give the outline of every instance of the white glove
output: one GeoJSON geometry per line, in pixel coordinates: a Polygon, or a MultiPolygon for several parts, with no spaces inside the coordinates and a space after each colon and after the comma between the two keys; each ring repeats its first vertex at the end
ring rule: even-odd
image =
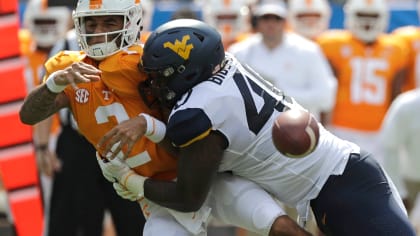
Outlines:
{"type": "Polygon", "coordinates": [[[132,171],[128,165],[124,162],[118,158],[115,158],[105,163],[100,157],[97,157],[100,166],[103,174],[106,179],[111,182],[118,182],[129,191],[139,199],[139,198],[143,197],[144,193],[144,189],[143,188],[146,177],[141,176],[132,171]]]}
{"type": "Polygon", "coordinates": [[[132,194],[135,196],[136,200],[142,198],[144,195],[144,183],[147,178],[140,175],[131,170],[130,170],[119,177],[117,177],[119,181],[118,180],[119,184],[132,194]]]}
{"type": "Polygon", "coordinates": [[[137,201],[139,198],[140,197],[134,194],[123,186],[117,182],[115,183],[113,183],[113,187],[118,195],[124,199],[126,199],[132,201],[137,201]]]}
{"type": "Polygon", "coordinates": [[[103,175],[108,181],[112,183],[118,181],[113,177],[112,173],[110,173],[106,167],[106,163],[107,164],[105,159],[102,159],[98,153],[97,151],[96,154],[97,161],[101,169],[103,175]]]}

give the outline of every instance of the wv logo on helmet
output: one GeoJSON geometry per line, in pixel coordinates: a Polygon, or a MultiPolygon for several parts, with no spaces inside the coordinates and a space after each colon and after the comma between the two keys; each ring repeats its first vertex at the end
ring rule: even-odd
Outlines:
{"type": "Polygon", "coordinates": [[[191,44],[187,44],[187,41],[190,40],[190,35],[185,35],[182,37],[182,41],[179,41],[177,38],[174,43],[169,42],[165,42],[163,46],[165,47],[163,48],[168,48],[175,52],[178,55],[185,60],[189,59],[191,50],[194,48],[194,45],[190,43],[191,44]]]}

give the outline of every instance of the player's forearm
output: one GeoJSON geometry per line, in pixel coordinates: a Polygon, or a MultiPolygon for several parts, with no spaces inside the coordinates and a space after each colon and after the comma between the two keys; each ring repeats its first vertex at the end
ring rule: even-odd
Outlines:
{"type": "Polygon", "coordinates": [[[61,108],[56,105],[56,97],[59,95],[50,91],[45,85],[41,85],[36,88],[28,95],[23,104],[21,108],[19,113],[21,121],[26,124],[33,125],[45,119],[50,116],[56,112],[61,108]]]}
{"type": "Polygon", "coordinates": [[[200,200],[196,198],[189,197],[186,195],[182,195],[177,189],[177,183],[172,181],[162,181],[151,179],[150,178],[145,181],[144,186],[144,194],[146,198],[164,207],[168,208],[182,212],[193,212],[199,210],[203,203],[204,203],[204,199],[200,200]]]}
{"type": "Polygon", "coordinates": [[[210,190],[212,182],[216,174],[223,155],[224,140],[222,136],[217,133],[211,133],[210,135],[185,147],[181,148],[178,157],[177,181],[161,181],[150,179],[146,179],[144,186],[145,197],[165,207],[184,212],[191,212],[199,210],[205,201],[210,190]]]}

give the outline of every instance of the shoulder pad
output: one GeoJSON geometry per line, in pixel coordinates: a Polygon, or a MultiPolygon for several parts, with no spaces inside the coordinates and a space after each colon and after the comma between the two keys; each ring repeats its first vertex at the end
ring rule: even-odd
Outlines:
{"type": "Polygon", "coordinates": [[[49,59],[45,64],[45,68],[47,72],[47,74],[49,74],[55,71],[64,69],[65,68],[72,64],[72,63],[82,61],[86,56],[87,55],[80,51],[61,51],[49,59]]]}
{"type": "Polygon", "coordinates": [[[392,32],[394,34],[403,36],[405,35],[407,36],[411,35],[418,34],[420,30],[416,27],[412,26],[403,26],[405,27],[400,27],[396,29],[392,32]]]}
{"type": "Polygon", "coordinates": [[[340,41],[345,40],[351,37],[350,33],[344,30],[328,30],[319,35],[316,39],[317,42],[320,43],[332,41],[340,41]]]}
{"type": "Polygon", "coordinates": [[[100,66],[99,68],[104,71],[113,72],[122,70],[129,71],[138,71],[138,65],[140,61],[141,57],[143,51],[141,46],[140,45],[136,45],[123,50],[122,50],[116,54],[108,57],[101,61],[100,66]]]}
{"type": "Polygon", "coordinates": [[[198,108],[187,109],[178,111],[171,115],[167,127],[167,134],[169,138],[173,144],[180,147],[184,147],[204,138],[209,134],[212,129],[212,124],[210,120],[203,110],[198,108]]]}

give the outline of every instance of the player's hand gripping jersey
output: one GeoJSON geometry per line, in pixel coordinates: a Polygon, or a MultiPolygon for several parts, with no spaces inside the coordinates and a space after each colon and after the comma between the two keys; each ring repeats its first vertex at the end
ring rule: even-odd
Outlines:
{"type": "Polygon", "coordinates": [[[332,125],[337,126],[351,128],[358,130],[369,131],[377,131],[380,127],[383,118],[392,100],[392,88],[395,76],[407,66],[408,52],[406,46],[395,38],[388,35],[380,35],[375,42],[369,46],[355,38],[347,31],[332,31],[323,34],[317,39],[325,54],[332,66],[338,80],[336,103],[332,117],[332,125]]]}
{"type": "Polygon", "coordinates": [[[406,42],[409,48],[409,56],[408,79],[403,87],[403,91],[410,90],[420,86],[420,58],[419,60],[420,52],[420,28],[412,26],[407,26],[396,29],[393,33],[393,36],[396,36],[400,40],[406,42]]]}
{"type": "MultiPolygon", "coordinates": [[[[111,129],[119,123],[128,119],[136,116],[143,112],[153,115],[155,117],[160,118],[159,112],[149,109],[143,102],[137,90],[137,85],[141,82],[145,80],[144,74],[140,73],[137,66],[143,49],[139,46],[133,46],[101,61],[98,67],[102,72],[100,81],[94,82],[77,84],[78,89],[76,91],[72,86],[68,86],[64,91],[69,99],[72,112],[78,125],[80,132],[95,146],[102,137],[111,129]]],[[[162,179],[172,179],[176,177],[176,160],[162,149],[158,149],[156,144],[143,136],[134,146],[126,162],[131,167],[140,175],[162,179]]],[[[51,58],[46,64],[46,79],[53,72],[57,70],[61,70],[71,65],[72,63],[82,61],[93,65],[95,62],[87,57],[83,52],[76,52],[64,51],[51,58]]]]}
{"type": "Polygon", "coordinates": [[[225,138],[227,147],[226,147],[219,171],[231,171],[235,174],[252,180],[273,194],[281,201],[292,206],[298,206],[302,217],[307,214],[307,204],[309,200],[315,198],[330,174],[340,174],[344,169],[349,153],[359,153],[359,148],[351,143],[339,141],[335,138],[319,124],[321,133],[318,148],[305,158],[293,159],[281,155],[275,148],[271,139],[271,129],[275,118],[283,111],[289,109],[303,109],[300,105],[267,82],[263,80],[248,68],[242,67],[237,60],[227,55],[227,63],[222,70],[206,81],[200,83],[184,95],[175,106],[170,116],[167,128],[167,135],[175,145],[185,147],[205,137],[212,131],[219,131],[225,138]]]}

